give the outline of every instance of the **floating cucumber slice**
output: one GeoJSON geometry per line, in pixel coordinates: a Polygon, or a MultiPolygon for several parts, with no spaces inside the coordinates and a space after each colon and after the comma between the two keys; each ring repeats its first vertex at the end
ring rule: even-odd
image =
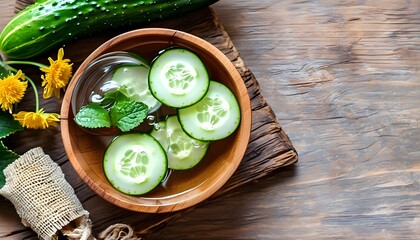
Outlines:
{"type": "Polygon", "coordinates": [[[115,82],[120,86],[126,86],[121,88],[121,92],[128,96],[131,99],[136,101],[145,103],[149,108],[149,114],[155,111],[162,105],[151,93],[149,89],[148,81],[149,69],[146,65],[123,65],[115,70],[112,76],[111,81],[115,82]]]}
{"type": "Polygon", "coordinates": [[[178,48],[174,48],[163,51],[152,63],[149,75],[149,86],[152,93],[157,99],[168,106],[176,108],[181,108],[189,106],[199,101],[204,96],[208,89],[209,83],[209,77],[205,66],[201,59],[194,53],[186,49],[178,48]]]}
{"type": "Polygon", "coordinates": [[[204,142],[194,139],[189,136],[183,131],[176,115],[168,117],[166,121],[162,121],[158,123],[158,127],[153,129],[151,133],[152,136],[155,137],[166,151],[168,159],[168,167],[175,170],[183,170],[190,169],[195,166],[203,159],[207,152],[209,146],[209,142],[204,142]]]}
{"type": "Polygon", "coordinates": [[[105,174],[112,186],[124,193],[131,195],[139,195],[147,193],[157,187],[166,175],[167,167],[167,157],[165,152],[161,145],[156,140],[156,139],[145,133],[131,133],[118,136],[111,143],[106,150],[103,159],[103,165],[105,174]]]}
{"type": "Polygon", "coordinates": [[[213,141],[222,139],[227,137],[235,131],[239,125],[241,116],[240,111],[240,107],[232,91],[222,83],[214,81],[210,81],[210,86],[208,91],[204,98],[197,103],[189,107],[180,109],[177,110],[180,123],[185,132],[193,138],[204,141],[213,141]]]}

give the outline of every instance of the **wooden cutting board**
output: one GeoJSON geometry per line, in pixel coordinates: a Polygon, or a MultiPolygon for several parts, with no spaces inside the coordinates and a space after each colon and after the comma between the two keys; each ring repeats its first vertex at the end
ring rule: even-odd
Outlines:
{"type": "MultiPolygon", "coordinates": [[[[240,73],[247,87],[251,99],[252,111],[252,129],[250,141],[244,159],[235,173],[225,185],[208,200],[202,203],[202,205],[216,201],[224,195],[236,190],[243,185],[273,175],[283,167],[296,163],[298,159],[298,155],[286,133],[285,133],[273,112],[261,93],[259,84],[250,69],[246,66],[214,11],[210,8],[206,8],[184,16],[137,27],[162,27],[180,30],[196,35],[210,42],[222,51],[234,64],[240,73]]],[[[195,207],[174,213],[152,214],[134,213],[114,206],[103,200],[90,190],[80,179],[73,169],[66,155],[63,147],[59,128],[39,132],[27,131],[16,134],[8,140],[8,145],[17,152],[22,153],[34,147],[41,146],[55,161],[59,163],[69,182],[74,188],[85,209],[89,211],[95,233],[102,231],[109,225],[120,222],[132,225],[138,233],[144,236],[152,232],[157,231],[187,211],[193,211],[195,207]]],[[[91,51],[110,38],[120,33],[135,28],[131,27],[84,38],[70,43],[65,46],[65,57],[71,59],[76,69],[91,51]]],[[[0,211],[6,211],[11,213],[10,221],[10,236],[17,239],[21,239],[25,237],[36,237],[30,229],[26,229],[15,222],[19,220],[6,200],[0,199],[0,211]]],[[[41,102],[43,108],[48,112],[59,112],[61,103],[59,99],[48,99],[41,102]]],[[[34,2],[31,0],[16,0],[16,12],[34,2]]],[[[22,108],[33,106],[33,97],[29,94],[20,106],[22,108]]],[[[55,50],[39,58],[39,61],[45,62],[48,55],[56,58],[55,50]]],[[[26,74],[33,75],[33,79],[39,78],[39,73],[27,68],[26,74]]],[[[281,104],[281,98],[277,104],[281,104]]]]}

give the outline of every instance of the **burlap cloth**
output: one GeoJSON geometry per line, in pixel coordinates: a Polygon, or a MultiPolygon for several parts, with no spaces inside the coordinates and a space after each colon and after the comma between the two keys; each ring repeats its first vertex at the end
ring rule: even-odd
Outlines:
{"type": "MultiPolygon", "coordinates": [[[[24,226],[30,227],[38,234],[39,238],[45,240],[58,239],[60,235],[70,239],[77,239],[82,240],[95,239],[91,232],[91,222],[89,218],[89,213],[83,207],[70,184],[65,180],[64,175],[61,169],[49,156],[45,154],[41,148],[34,148],[24,154],[4,169],[4,173],[6,180],[5,186],[0,189],[0,194],[10,200],[15,207],[17,212],[21,219],[24,226]]],[[[138,239],[129,225],[121,224],[116,224],[109,227],[99,235],[98,239],[111,240],[131,240],[138,239]]]]}

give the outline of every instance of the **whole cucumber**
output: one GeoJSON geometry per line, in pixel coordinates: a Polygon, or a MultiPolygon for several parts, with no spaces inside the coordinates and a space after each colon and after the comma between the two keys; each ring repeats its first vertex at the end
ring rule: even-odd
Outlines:
{"type": "Polygon", "coordinates": [[[0,49],[9,59],[26,59],[40,55],[51,49],[76,38],[108,29],[115,28],[132,24],[139,24],[146,23],[150,21],[163,19],[184,14],[197,9],[208,6],[218,1],[216,0],[104,0],[39,0],[34,4],[29,6],[17,14],[6,26],[0,34],[0,49]]]}

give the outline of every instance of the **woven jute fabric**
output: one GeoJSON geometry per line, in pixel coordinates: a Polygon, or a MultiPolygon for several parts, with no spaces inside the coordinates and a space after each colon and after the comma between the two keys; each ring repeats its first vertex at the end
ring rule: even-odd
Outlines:
{"type": "Polygon", "coordinates": [[[65,179],[61,169],[50,157],[43,152],[42,148],[34,148],[24,154],[4,169],[4,174],[6,178],[6,184],[0,191],[1,194],[12,202],[24,225],[32,228],[38,235],[39,239],[55,239],[57,236],[57,232],[74,220],[78,218],[83,218],[88,219],[89,214],[82,206],[73,189],[65,179]]]}

